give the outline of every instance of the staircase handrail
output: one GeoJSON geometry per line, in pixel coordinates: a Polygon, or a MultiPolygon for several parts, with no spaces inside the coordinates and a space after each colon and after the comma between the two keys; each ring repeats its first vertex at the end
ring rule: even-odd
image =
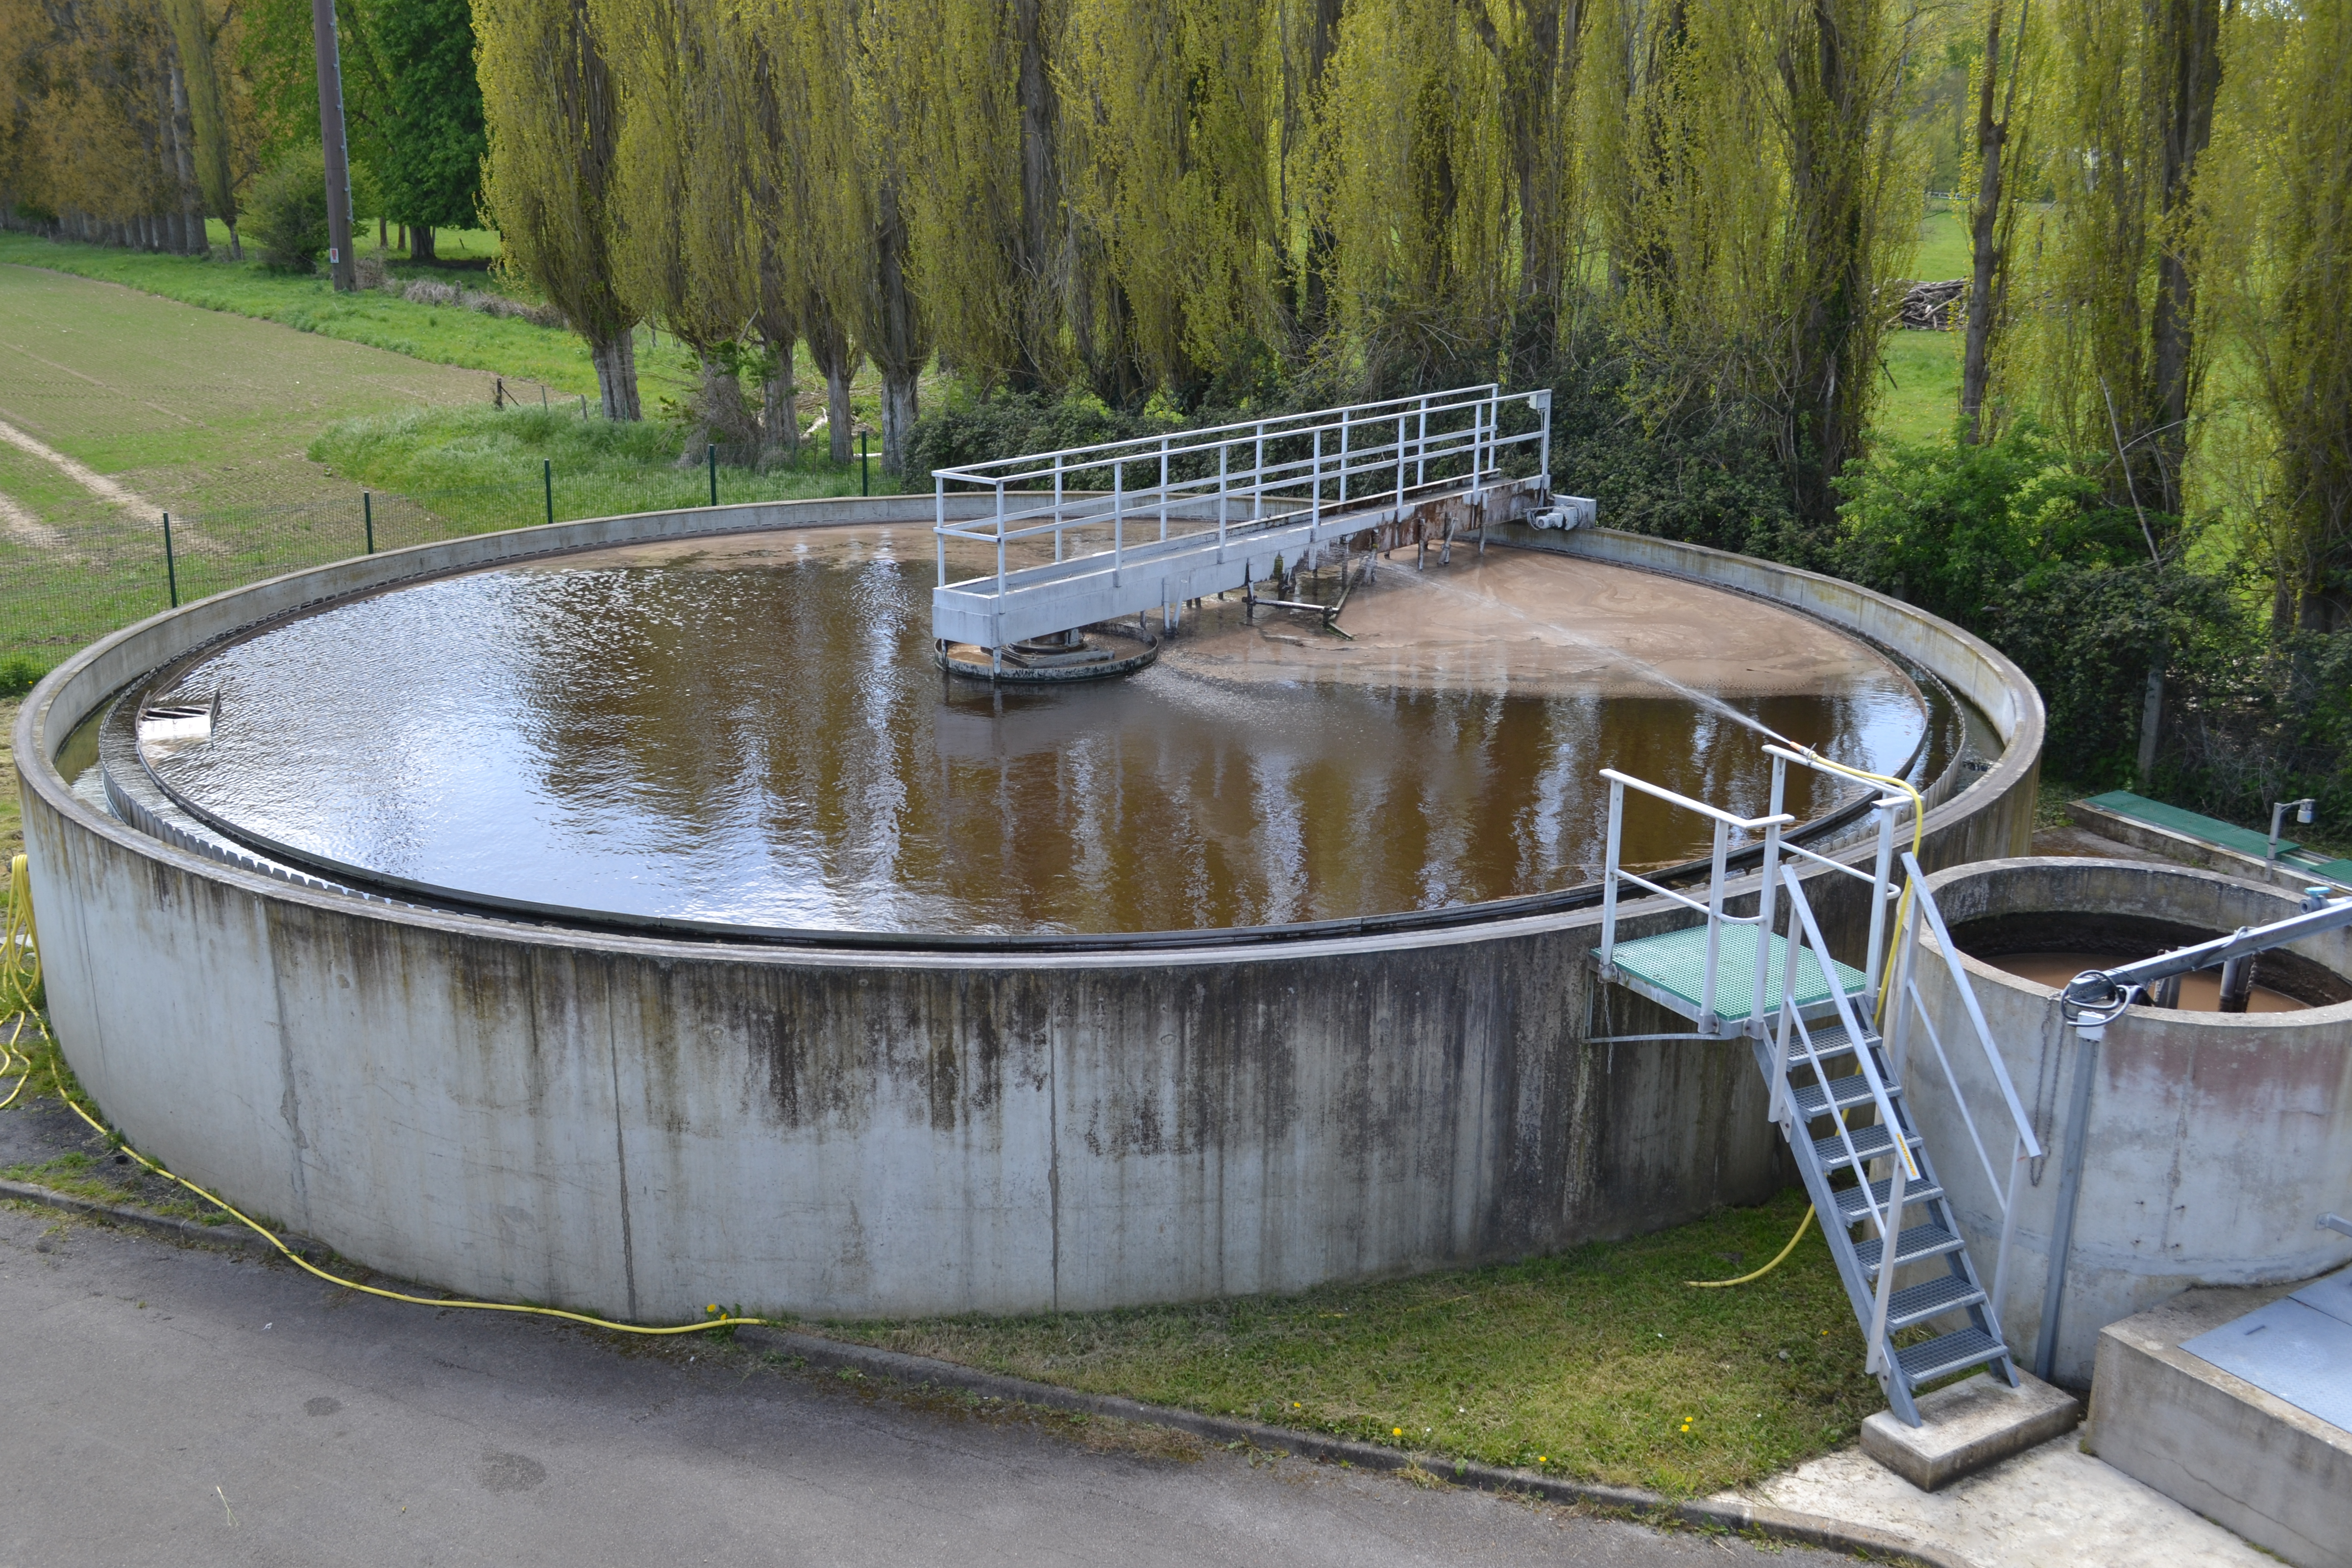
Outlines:
{"type": "Polygon", "coordinates": [[[1781,829],[1796,821],[1792,815],[1778,811],[1756,817],[1744,817],[1610,768],[1601,768],[1599,775],[1610,782],[1611,793],[1603,888],[1601,935],[1598,957],[1603,977],[1612,976],[1619,881],[1627,881],[1705,915],[1707,921],[1698,1020],[1700,1032],[1713,1034],[1717,1026],[1714,1005],[1723,926],[1756,926],[1759,932],[1759,961],[1751,991],[1750,1017],[1760,1026],[1765,977],[1760,944],[1771,915],[1769,900],[1763,900],[1755,915],[1729,916],[1723,910],[1730,832],[1764,830],[1767,877],[1777,864],[1781,829]],[[1623,791],[1630,787],[1714,822],[1707,901],[1704,904],[1621,867],[1623,791]]]}
{"type": "Polygon", "coordinates": [[[1910,1023],[1915,1016],[1927,1036],[2002,1216],[1992,1284],[1986,1310],[1999,1335],[1998,1319],[2019,1210],[2017,1186],[2020,1172],[2043,1152],[1987,1021],[1957,946],[1915,855],[1907,852],[1901,858],[1913,895],[1897,936],[1896,981],[1890,1002],[1889,1051],[1898,1073],[1906,1056],[1910,1023]],[[1914,972],[1921,930],[1930,931],[2014,1129],[2009,1173],[2005,1182],[1991,1157],[1949,1055],[1919,992],[1914,972]]]}
{"type": "MultiPolygon", "coordinates": [[[[1859,1184],[1863,1202],[1881,1237],[1879,1270],[1867,1344],[1866,1372],[1876,1374],[1887,1361],[1885,1326],[1894,1289],[1906,1188],[1921,1174],[1909,1145],[1909,1132],[1896,1111],[1870,1050],[1871,1038],[1841,981],[1794,867],[1785,867],[1780,873],[1790,903],[1790,928],[1786,945],[1780,1036],[1773,1047],[1786,1063],[1789,1030],[1793,1026],[1823,1097],[1823,1114],[1830,1116],[1859,1184]],[[1893,1164],[1887,1204],[1882,1208],[1872,1191],[1867,1165],[1853,1142],[1845,1108],[1839,1106],[1808,1026],[1793,1005],[1801,952],[1809,945],[1821,963],[1837,1014],[1881,1123],[1888,1131],[1893,1164]]],[[[1777,1100],[1780,1073],[1774,1076],[1777,1100]]]]}

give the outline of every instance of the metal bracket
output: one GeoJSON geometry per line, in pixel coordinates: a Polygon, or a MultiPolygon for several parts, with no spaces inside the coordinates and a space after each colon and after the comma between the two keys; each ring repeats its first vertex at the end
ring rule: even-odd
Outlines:
{"type": "Polygon", "coordinates": [[[2331,1230],[2352,1237],[2352,1221],[2333,1213],[2321,1215],[2316,1222],[2315,1228],[2331,1230]]]}

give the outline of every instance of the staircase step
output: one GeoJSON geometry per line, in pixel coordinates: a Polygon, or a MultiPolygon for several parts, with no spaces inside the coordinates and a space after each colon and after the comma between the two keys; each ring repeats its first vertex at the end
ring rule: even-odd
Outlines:
{"type": "MultiPolygon", "coordinates": [[[[1790,1086],[1790,1094],[1801,1122],[1809,1121],[1827,1113],[1830,1106],[1851,1107],[1871,1102],[1872,1094],[1868,1080],[1863,1074],[1856,1073],[1829,1079],[1826,1090],[1818,1080],[1790,1086]]],[[[1900,1091],[1890,1089],[1890,1096],[1900,1091]]]]}
{"type": "MultiPolygon", "coordinates": [[[[1860,1159],[1864,1161],[1892,1152],[1893,1138],[1884,1124],[1874,1123],[1867,1127],[1849,1129],[1849,1136],[1860,1159]]],[[[1828,1137],[1811,1141],[1817,1161],[1822,1169],[1832,1172],[1849,1165],[1843,1143],[1834,1133],[1828,1137]]],[[[1906,1137],[1906,1142],[1910,1148],[1918,1149],[1922,1140],[1915,1133],[1906,1137]]]]}
{"type": "MultiPolygon", "coordinates": [[[[1814,1052],[1825,1062],[1839,1057],[1853,1054],[1853,1047],[1843,1024],[1833,1016],[1808,1026],[1814,1052]]],[[[1787,1058],[1790,1067],[1793,1068],[1808,1061],[1803,1038],[1792,1030],[1787,1058]]],[[[1875,1037],[1865,1026],[1865,1037],[1874,1041],[1875,1037]]],[[[1777,1020],[1773,1025],[1777,1039],[1777,1020]]]]}
{"type": "Polygon", "coordinates": [[[1897,1290],[1889,1300],[1888,1327],[1890,1332],[1986,1300],[1985,1293],[1962,1274],[1949,1274],[1897,1290]]]}
{"type": "MultiPolygon", "coordinates": [[[[1903,1229],[1898,1237],[1896,1263],[1899,1267],[1961,1249],[1964,1241],[1939,1223],[1932,1222],[1903,1229]]],[[[1856,1258],[1866,1277],[1875,1277],[1883,1247],[1883,1238],[1874,1237],[1853,1243],[1856,1258]]]]}
{"type": "Polygon", "coordinates": [[[2007,1347],[1982,1330],[1973,1325],[1896,1352],[1895,1358],[1908,1382],[1913,1385],[2003,1357],[2007,1347]]]}
{"type": "MultiPolygon", "coordinates": [[[[1892,1178],[1869,1183],[1870,1202],[1865,1204],[1863,1186],[1858,1185],[1839,1189],[1835,1194],[1842,1220],[1849,1226],[1862,1222],[1869,1216],[1872,1203],[1882,1208],[1891,1200],[1892,1178]]],[[[1943,1189],[1938,1185],[1923,1183],[1908,1183],[1906,1187],[1905,1197],[1906,1211],[1912,1204],[1943,1197],[1943,1189]]]]}

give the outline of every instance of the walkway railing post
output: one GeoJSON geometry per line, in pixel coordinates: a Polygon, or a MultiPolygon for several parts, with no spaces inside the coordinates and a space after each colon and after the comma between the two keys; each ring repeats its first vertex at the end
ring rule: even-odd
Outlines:
{"type": "Polygon", "coordinates": [[[1170,466],[1170,438],[1163,435],[1160,448],[1159,500],[1159,538],[1164,542],[1168,536],[1170,466]]]}
{"type": "Polygon", "coordinates": [[[1351,427],[1349,416],[1343,410],[1340,424],[1340,445],[1339,458],[1339,492],[1337,505],[1344,510],[1348,499],[1349,459],[1350,453],[1350,435],[1351,427]]]}
{"type": "Polygon", "coordinates": [[[947,584],[945,530],[945,479],[935,474],[935,535],[939,571],[939,585],[943,587],[947,584]]]}
{"type": "Polygon", "coordinates": [[[1114,563],[1113,584],[1118,584],[1120,581],[1123,564],[1124,461],[1115,458],[1112,465],[1114,473],[1114,563]]]}
{"type": "Polygon", "coordinates": [[[1055,559],[1057,563],[1065,559],[1064,504],[1065,479],[1065,458],[1058,453],[1055,458],[1054,475],[1054,507],[1055,559]]]}
{"type": "Polygon", "coordinates": [[[1229,466],[1230,444],[1220,441],[1219,447],[1218,526],[1219,552],[1218,557],[1221,563],[1224,559],[1227,536],[1229,492],[1227,479],[1229,466]]]}
{"type": "Polygon", "coordinates": [[[1261,419],[1255,427],[1255,446],[1253,479],[1253,500],[1252,521],[1263,521],[1263,503],[1265,479],[1265,423],[1261,419]]]}
{"type": "Polygon", "coordinates": [[[1310,504],[1310,523],[1319,528],[1322,477],[1321,460],[1322,453],[1322,426],[1317,426],[1313,433],[1312,494],[1310,504]]]}
{"type": "Polygon", "coordinates": [[[1428,397],[1424,395],[1420,400],[1418,413],[1419,416],[1415,483],[1417,487],[1426,483],[1428,433],[1428,397]]]}
{"type": "Polygon", "coordinates": [[[1623,784],[1613,779],[1610,781],[1608,825],[1605,852],[1601,930],[1598,961],[1603,979],[1612,978],[1612,962],[1616,920],[1622,812],[1625,799],[1623,784]]]}
{"type": "Polygon", "coordinates": [[[167,570],[167,584],[171,607],[178,608],[174,551],[169,513],[165,510],[162,515],[167,570]]]}
{"type": "Polygon", "coordinates": [[[374,553],[374,542],[373,526],[372,492],[362,490],[363,521],[366,544],[366,553],[374,553]]]}

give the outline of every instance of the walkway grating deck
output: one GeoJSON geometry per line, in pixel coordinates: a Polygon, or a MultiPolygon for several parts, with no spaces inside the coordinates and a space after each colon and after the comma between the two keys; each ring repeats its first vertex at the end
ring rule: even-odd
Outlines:
{"type": "MultiPolygon", "coordinates": [[[[1615,944],[1612,959],[1620,982],[1685,1017],[1698,1017],[1706,963],[1706,929],[1701,926],[1615,944]]],[[[1738,1025],[1751,1017],[1756,988],[1756,939],[1751,930],[1738,929],[1725,931],[1718,949],[1714,1013],[1717,1018],[1738,1025]]],[[[1832,1006],[1831,984],[1811,948],[1801,945],[1793,1002],[1799,1011],[1809,1018],[1832,1006]]],[[[1778,1016],[1782,1002],[1787,939],[1776,932],[1769,936],[1762,1011],[1768,1024],[1778,1016]]],[[[1870,981],[1861,971],[1832,959],[1836,976],[1849,995],[1866,991],[1870,981]]]]}

